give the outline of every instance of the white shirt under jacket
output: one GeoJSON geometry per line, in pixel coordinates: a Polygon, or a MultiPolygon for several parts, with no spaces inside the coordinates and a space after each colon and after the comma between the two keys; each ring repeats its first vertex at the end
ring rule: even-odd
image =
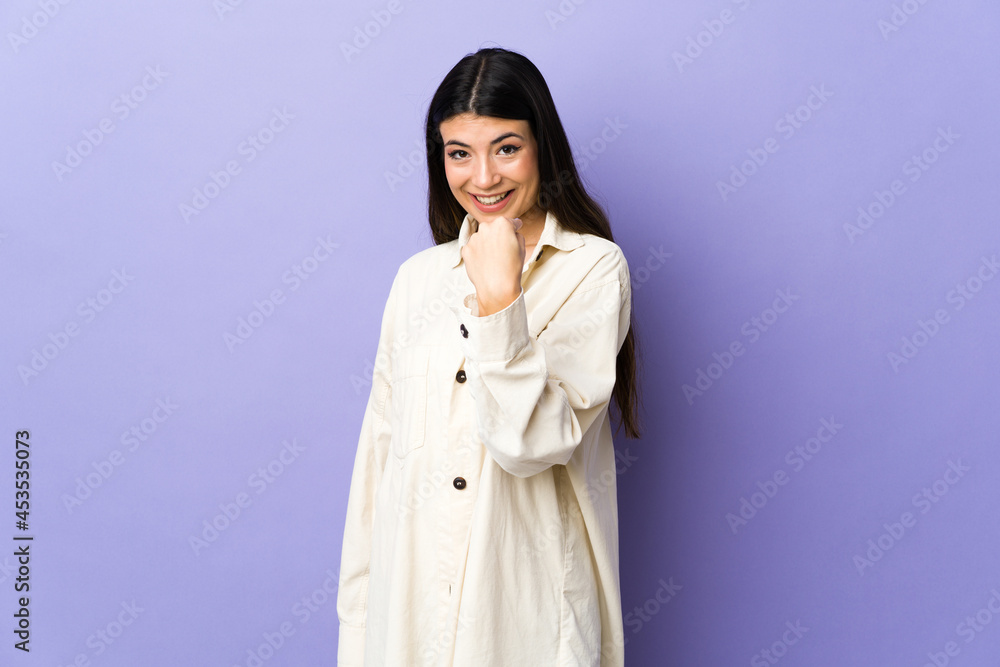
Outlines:
{"type": "Polygon", "coordinates": [[[620,598],[616,469],[608,407],[616,375],[616,357],[628,330],[631,305],[630,273],[619,246],[597,236],[566,231],[549,212],[540,239],[524,268],[521,295],[504,310],[481,318],[460,252],[475,227],[467,214],[458,239],[417,252],[400,266],[389,293],[382,320],[371,392],[363,419],[348,499],[337,601],[340,666],[433,667],[623,666],[624,640],[620,598]]]}

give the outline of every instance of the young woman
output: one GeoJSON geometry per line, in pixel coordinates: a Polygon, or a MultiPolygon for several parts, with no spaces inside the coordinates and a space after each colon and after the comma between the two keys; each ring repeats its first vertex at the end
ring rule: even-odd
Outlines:
{"type": "Polygon", "coordinates": [[[348,502],[338,593],[339,665],[505,667],[561,665],[605,667],[623,665],[624,641],[620,599],[616,473],[609,409],[613,395],[628,437],[639,437],[629,269],[605,215],[581,185],[565,134],[543,76],[523,54],[487,47],[465,57],[446,75],[431,101],[426,122],[430,225],[436,245],[410,257],[398,269],[384,310],[371,391],[361,429],[348,502]]]}

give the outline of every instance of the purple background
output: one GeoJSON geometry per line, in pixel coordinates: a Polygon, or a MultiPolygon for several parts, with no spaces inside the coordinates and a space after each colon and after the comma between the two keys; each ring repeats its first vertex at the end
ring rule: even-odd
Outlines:
{"type": "Polygon", "coordinates": [[[14,558],[0,555],[0,663],[15,665],[255,665],[333,665],[338,621],[328,573],[337,573],[348,487],[385,297],[398,264],[429,244],[421,123],[432,93],[456,60],[482,46],[501,45],[531,57],[549,83],[584,178],[605,205],[632,270],[636,325],[644,355],[645,436],[638,442],[618,437],[622,583],[629,665],[765,665],[914,665],[994,665],[1000,646],[998,537],[997,281],[997,117],[1000,7],[985,0],[815,3],[747,1],[654,2],[344,3],[244,1],[225,12],[221,1],[99,3],[11,0],[0,11],[3,144],[0,160],[0,298],[4,317],[0,347],[0,544],[13,544],[13,433],[30,428],[32,448],[31,654],[13,650],[14,558]],[[52,165],[77,149],[89,153],[60,175],[52,165]],[[183,215],[216,174],[203,210],[183,215]],[[861,206],[880,216],[852,233],[861,206]],[[260,325],[234,345],[242,317],[260,325]],[[248,135],[267,141],[250,161],[248,135]],[[814,440],[824,418],[836,428],[814,440]],[[926,171],[907,162],[926,153],[926,171]]]}

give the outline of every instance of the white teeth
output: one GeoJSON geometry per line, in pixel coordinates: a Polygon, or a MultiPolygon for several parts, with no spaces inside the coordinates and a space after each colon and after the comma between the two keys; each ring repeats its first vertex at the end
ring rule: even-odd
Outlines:
{"type": "Polygon", "coordinates": [[[479,201],[485,205],[490,205],[494,204],[498,202],[505,197],[507,193],[506,192],[489,198],[484,198],[473,195],[479,201]]]}

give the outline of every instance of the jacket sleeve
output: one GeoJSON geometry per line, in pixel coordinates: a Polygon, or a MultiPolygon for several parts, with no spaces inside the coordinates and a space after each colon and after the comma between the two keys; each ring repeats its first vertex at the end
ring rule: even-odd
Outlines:
{"type": "Polygon", "coordinates": [[[391,395],[389,355],[394,334],[393,318],[399,275],[397,271],[384,309],[372,380],[372,385],[364,415],[350,484],[341,557],[337,599],[337,610],[339,621],[338,656],[337,663],[340,667],[361,667],[364,663],[368,581],[375,499],[379,480],[386,461],[390,438],[390,407],[391,395]]]}
{"type": "Polygon", "coordinates": [[[476,408],[478,433],[489,453],[504,470],[520,478],[536,474],[554,465],[567,463],[586,432],[608,406],[616,379],[616,359],[629,327],[631,307],[631,288],[627,262],[618,248],[602,257],[562,304],[536,339],[529,331],[523,291],[506,309],[479,318],[475,294],[467,295],[463,304],[450,306],[469,335],[456,334],[467,360],[467,377],[476,408]]]}

